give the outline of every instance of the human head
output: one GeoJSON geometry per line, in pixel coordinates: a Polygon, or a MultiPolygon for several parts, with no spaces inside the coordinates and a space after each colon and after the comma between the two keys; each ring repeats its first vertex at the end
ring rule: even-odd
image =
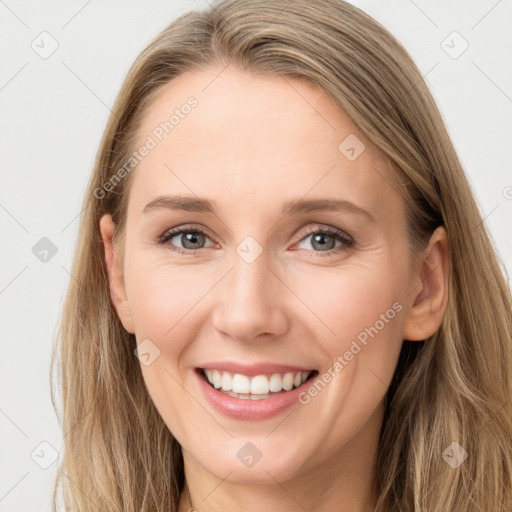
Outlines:
{"type": "MultiPolygon", "coordinates": [[[[286,10],[286,21],[271,2],[224,2],[206,13],[185,16],[176,21],[154,41],[135,63],[113,108],[115,114],[109,121],[90,184],[78,253],[84,255],[94,247],[86,262],[78,261],[74,270],[83,288],[74,292],[81,295],[87,316],[83,321],[94,332],[103,318],[102,333],[91,340],[91,347],[81,347],[81,360],[88,367],[101,369],[98,398],[118,408],[128,417],[130,409],[148,413],[138,426],[138,434],[147,433],[153,424],[159,427],[158,435],[142,441],[146,448],[140,456],[149,458],[151,443],[165,442],[165,453],[174,453],[171,486],[180,487],[178,446],[165,430],[149,399],[140,370],[140,362],[132,357],[135,340],[119,321],[109,286],[109,276],[103,260],[100,218],[110,212],[117,228],[115,234],[122,263],[130,184],[136,179],[137,167],[107,192],[104,186],[126,162],[138,143],[145,114],[166,85],[188,71],[204,69],[209,65],[231,63],[260,77],[284,77],[304,79],[319,87],[351,121],[393,172],[395,190],[403,194],[411,254],[419,259],[434,230],[442,225],[448,234],[450,251],[450,286],[446,315],[440,327],[429,334],[426,348],[416,362],[416,369],[403,381],[393,414],[390,410],[383,431],[383,439],[391,439],[389,426],[394,425],[393,435],[405,437],[405,427],[398,425],[399,412],[412,403],[423,414],[430,397],[425,383],[456,365],[457,357],[449,352],[438,368],[435,357],[461,341],[455,330],[468,315],[456,295],[468,296],[471,286],[479,287],[476,269],[467,262],[467,237],[472,236],[474,261],[482,261],[490,248],[485,233],[471,231],[479,216],[468,185],[435,105],[417,69],[398,43],[374,21],[350,5],[339,2],[297,3],[286,10]],[[125,398],[116,404],[110,387],[117,387],[116,393],[125,398]],[[100,367],[99,360],[108,363],[100,367]]],[[[396,448],[380,446],[381,461],[396,459],[392,471],[399,473],[396,448]]],[[[437,384],[446,392],[438,398],[439,404],[449,396],[450,383],[445,374],[437,384]]],[[[109,415],[97,405],[97,417],[109,422],[109,415]]],[[[490,259],[487,275],[496,275],[494,261],[490,259]]],[[[381,482],[381,488],[391,492],[392,484],[381,482]]],[[[156,469],[163,459],[148,463],[156,469]]],[[[498,279],[494,287],[503,291],[498,279]]],[[[114,427],[122,429],[121,422],[114,427]]]]}

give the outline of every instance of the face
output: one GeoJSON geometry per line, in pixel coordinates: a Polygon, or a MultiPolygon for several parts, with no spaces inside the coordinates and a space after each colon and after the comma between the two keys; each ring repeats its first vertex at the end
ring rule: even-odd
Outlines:
{"type": "MultiPolygon", "coordinates": [[[[332,467],[340,461],[355,460],[375,444],[382,420],[383,401],[397,363],[416,286],[406,231],[407,217],[393,171],[364,136],[318,87],[304,80],[255,75],[229,67],[221,74],[214,68],[185,73],[166,86],[153,101],[139,129],[137,147],[151,146],[132,174],[128,205],[122,278],[113,284],[121,320],[140,345],[141,367],[147,388],[162,418],[182,446],[186,462],[216,477],[233,481],[276,482],[332,467]],[[169,118],[174,111],[176,115],[170,129],[169,118]]],[[[102,232],[107,234],[109,218],[102,219],[102,232]]]]}

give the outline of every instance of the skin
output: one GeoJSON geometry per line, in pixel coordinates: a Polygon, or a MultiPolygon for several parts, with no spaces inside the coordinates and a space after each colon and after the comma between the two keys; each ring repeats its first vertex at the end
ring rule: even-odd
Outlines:
{"type": "MultiPolygon", "coordinates": [[[[135,334],[138,343],[149,338],[161,352],[150,366],[140,365],[148,390],[165,423],[182,446],[187,480],[194,505],[199,512],[234,510],[326,511],[331,510],[358,511],[373,510],[370,486],[384,410],[383,401],[395,369],[403,339],[424,340],[438,329],[447,303],[448,275],[447,237],[443,227],[436,229],[418,264],[413,261],[406,233],[406,212],[393,170],[352,122],[314,84],[298,79],[259,76],[231,67],[224,70],[212,67],[185,73],[164,87],[150,107],[138,132],[139,143],[192,94],[199,103],[139,164],[132,174],[124,245],[116,246],[112,240],[114,226],[108,213],[100,221],[113,302],[126,330],[135,334]],[[397,302],[403,307],[306,406],[298,403],[277,416],[263,421],[244,421],[226,417],[212,409],[201,393],[193,369],[206,361],[225,360],[253,362],[270,361],[318,369],[322,375],[361,333],[397,302]],[[286,201],[303,198],[346,199],[369,211],[376,222],[348,210],[282,215],[279,210],[286,201]],[[143,206],[164,193],[206,198],[215,203],[216,214],[156,209],[142,214],[143,206]],[[156,240],[167,230],[192,223],[203,230],[208,238],[196,244],[196,256],[179,254],[156,240]],[[329,226],[342,230],[356,242],[349,248],[328,234],[326,249],[314,243],[314,233],[329,226]],[[337,148],[349,134],[355,134],[367,147],[355,161],[349,161],[337,148]],[[253,236],[264,252],[250,264],[235,252],[246,236],[253,236]],[[263,455],[252,468],[245,467],[235,455],[250,440],[263,455]]],[[[181,235],[171,239],[175,247],[190,247],[181,235]]],[[[190,505],[183,493],[179,510],[186,511],[190,505]]]]}

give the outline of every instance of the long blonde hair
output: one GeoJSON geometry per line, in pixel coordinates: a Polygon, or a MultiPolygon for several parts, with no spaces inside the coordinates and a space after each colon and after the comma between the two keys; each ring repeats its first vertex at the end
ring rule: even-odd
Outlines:
{"type": "Polygon", "coordinates": [[[389,160],[403,184],[401,192],[408,209],[410,247],[415,255],[424,247],[435,227],[443,224],[448,234],[450,261],[449,300],[441,326],[431,338],[414,344],[413,353],[405,341],[387,399],[373,486],[378,511],[512,511],[512,329],[511,296],[470,187],[436,105],[415,64],[397,40],[377,22],[357,8],[340,0],[277,2],[273,0],[225,0],[205,10],[182,15],[163,30],[137,58],[124,81],[105,130],[84,201],[74,263],[59,330],[52,355],[52,375],[57,356],[62,397],[64,449],[53,493],[54,512],[61,487],[67,509],[77,512],[104,510],[112,512],[177,511],[184,478],[182,451],[153,404],[144,383],[138,359],[134,356],[135,338],[124,330],[111,301],[99,227],[101,215],[112,213],[118,238],[123,234],[130,178],[121,179],[107,193],[104,186],[129,159],[138,127],[151,99],[170,81],[182,73],[209,64],[231,65],[262,74],[306,78],[321,87],[389,160]],[[467,459],[456,468],[446,462],[444,454],[454,442],[467,452],[467,459]]]}

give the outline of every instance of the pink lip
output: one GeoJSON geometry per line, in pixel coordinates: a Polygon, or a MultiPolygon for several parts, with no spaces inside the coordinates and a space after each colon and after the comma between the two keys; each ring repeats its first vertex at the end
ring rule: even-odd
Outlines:
{"type": "Polygon", "coordinates": [[[303,371],[311,371],[313,369],[294,366],[264,362],[253,364],[248,364],[225,361],[219,361],[217,362],[208,362],[201,365],[200,368],[205,369],[214,369],[236,373],[242,374],[250,377],[258,375],[269,375],[275,373],[285,373],[290,372],[295,373],[303,371]]]}
{"type": "MultiPolygon", "coordinates": [[[[198,369],[194,372],[196,375],[201,389],[206,399],[214,409],[224,415],[240,420],[254,421],[267,419],[275,416],[294,404],[298,405],[298,395],[307,387],[311,384],[310,379],[300,386],[292,390],[278,394],[273,397],[259,400],[245,399],[240,399],[229,396],[219,391],[209,384],[203,374],[202,370],[198,369]]],[[[295,371],[302,371],[299,368],[295,371]]]]}

